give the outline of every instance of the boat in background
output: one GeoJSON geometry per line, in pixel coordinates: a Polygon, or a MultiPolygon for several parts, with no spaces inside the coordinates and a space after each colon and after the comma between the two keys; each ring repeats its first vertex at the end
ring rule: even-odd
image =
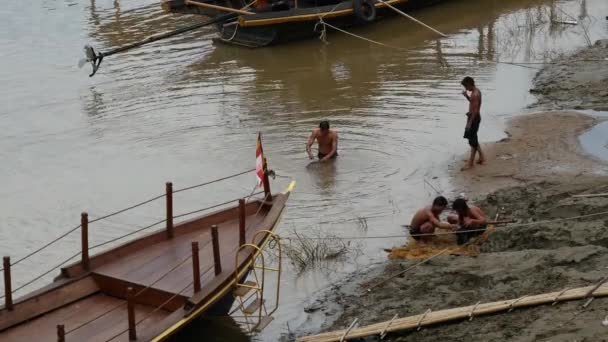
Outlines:
{"type": "MultiPolygon", "coordinates": [[[[272,314],[278,305],[278,288],[273,308],[268,308],[264,285],[265,273],[274,271],[280,281],[281,266],[280,241],[275,232],[289,196],[296,184],[292,181],[283,193],[271,194],[268,176],[273,172],[268,170],[261,149],[261,137],[258,137],[257,168],[219,179],[255,173],[265,190],[237,200],[224,203],[180,215],[173,215],[173,194],[210,184],[210,182],[174,191],[171,183],[167,183],[166,193],[132,207],[89,222],[87,213],[82,214],[81,225],[72,231],[80,230],[82,242],[81,251],[65,262],[80,256],[80,261],[61,268],[60,275],[49,285],[13,301],[12,297],[11,268],[35,252],[13,263],[6,256],[4,260],[5,305],[0,308],[0,340],[5,341],[129,341],[161,341],[184,329],[203,315],[228,315],[234,305],[233,313],[240,312],[246,328],[251,331],[261,331],[272,319],[272,314]],[[167,218],[157,223],[165,223],[165,228],[91,256],[89,250],[114,242],[117,238],[91,247],[88,242],[89,225],[108,217],[162,198],[166,200],[167,218]],[[175,224],[174,219],[217,207],[224,209],[175,224]],[[278,256],[271,267],[264,254],[271,247],[278,256]],[[246,281],[249,274],[255,275],[255,281],[246,281]],[[263,194],[263,199],[253,197],[263,194]]],[[[127,237],[135,232],[131,232],[119,238],[127,237]]]]}
{"type": "Polygon", "coordinates": [[[339,28],[370,24],[385,16],[394,14],[394,8],[404,11],[430,6],[441,2],[441,0],[281,0],[253,0],[248,3],[244,0],[162,0],[161,5],[166,12],[203,15],[216,18],[225,13],[234,14],[229,15],[215,23],[220,35],[215,41],[253,48],[268,46],[324,35],[326,28],[326,24],[339,28]]]}

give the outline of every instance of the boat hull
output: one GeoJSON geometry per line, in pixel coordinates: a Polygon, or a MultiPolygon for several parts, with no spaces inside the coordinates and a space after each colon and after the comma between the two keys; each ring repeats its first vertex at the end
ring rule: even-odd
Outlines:
{"type": "MultiPolygon", "coordinates": [[[[326,11],[319,10],[318,14],[310,15],[310,9],[302,10],[299,16],[297,10],[284,11],[284,15],[280,12],[268,13],[243,17],[238,22],[224,23],[216,26],[219,32],[219,37],[213,40],[217,42],[253,48],[270,46],[317,37],[321,37],[322,32],[325,28],[321,23],[319,18],[323,16],[323,21],[333,26],[344,29],[356,26],[368,25],[374,23],[363,22],[353,13],[342,15],[333,15],[335,6],[324,6],[326,11]]],[[[431,6],[446,0],[406,0],[393,6],[401,10],[407,11],[431,6]]],[[[396,15],[395,11],[376,2],[377,9],[376,22],[385,17],[396,15]]],[[[346,2],[341,7],[351,8],[350,2],[346,2]]],[[[346,11],[342,8],[341,12],[346,11]]]]}

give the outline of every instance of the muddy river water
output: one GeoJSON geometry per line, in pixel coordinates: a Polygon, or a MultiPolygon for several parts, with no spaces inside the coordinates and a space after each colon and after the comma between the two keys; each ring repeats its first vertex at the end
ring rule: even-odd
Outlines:
{"type": "MultiPolygon", "coordinates": [[[[539,1],[527,0],[455,0],[413,13],[418,18],[448,35],[445,39],[399,16],[352,32],[399,49],[376,45],[336,32],[329,32],[327,45],[316,39],[256,51],[213,44],[214,29],[208,28],[107,58],[94,79],[75,66],[87,42],[102,51],[201,20],[190,16],[164,14],[155,0],[39,0],[25,2],[7,1],[0,10],[0,70],[2,102],[0,109],[0,180],[0,253],[18,258],[79,223],[81,210],[94,218],[164,192],[164,181],[172,181],[178,188],[253,168],[256,133],[261,130],[270,167],[280,175],[271,185],[278,191],[292,178],[299,182],[285,213],[279,234],[329,234],[359,237],[400,234],[412,211],[430,201],[438,192],[451,193],[447,167],[468,149],[462,137],[466,107],[459,83],[463,76],[473,75],[484,95],[481,141],[502,139],[505,120],[529,110],[536,100],[528,91],[539,64],[608,35],[608,3],[604,0],[539,1]],[[309,132],[325,117],[340,134],[340,158],[330,165],[310,164],[304,155],[304,145],[309,132]],[[579,21],[577,26],[554,23],[550,18],[579,21]],[[531,63],[519,67],[509,62],[531,63]]],[[[383,248],[400,242],[383,239],[356,240],[359,251],[340,261],[298,274],[287,263],[281,286],[281,305],[273,323],[256,339],[270,341],[307,320],[302,306],[313,296],[351,271],[385,259],[383,248]]],[[[185,212],[247,194],[255,181],[252,173],[175,198],[176,213],[185,212]]],[[[162,202],[115,217],[90,230],[93,242],[106,240],[163,218],[162,202]]],[[[18,286],[79,250],[79,234],[73,234],[59,244],[14,268],[14,284],[18,286]]],[[[21,293],[50,281],[55,272],[21,293]]]]}

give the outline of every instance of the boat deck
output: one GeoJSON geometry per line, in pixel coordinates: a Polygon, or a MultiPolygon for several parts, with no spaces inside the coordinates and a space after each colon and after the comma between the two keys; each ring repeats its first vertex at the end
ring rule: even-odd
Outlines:
{"type": "MultiPolygon", "coordinates": [[[[44,294],[45,298],[41,303],[36,299],[25,299],[22,311],[13,313],[19,316],[29,316],[28,310],[38,310],[40,306],[49,305],[49,309],[40,316],[31,318],[2,332],[2,341],[57,341],[57,325],[64,325],[66,340],[79,341],[128,341],[128,329],[126,295],[128,287],[133,287],[135,295],[135,318],[138,331],[144,331],[161,321],[183,305],[194,293],[193,287],[192,242],[197,241],[199,245],[199,267],[201,278],[201,294],[213,291],[218,285],[217,281],[231,277],[235,270],[235,258],[239,245],[239,219],[232,215],[230,219],[217,223],[222,272],[220,278],[215,275],[211,228],[207,222],[194,222],[191,227],[175,233],[172,239],[161,238],[144,248],[128,247],[128,252],[106,254],[99,257],[106,260],[83,275],[71,278],[71,288],[44,294]],[[80,294],[80,298],[72,298],[76,293],[80,294]]],[[[260,230],[269,209],[264,206],[259,211],[255,210],[259,204],[250,204],[246,218],[246,240],[251,241],[255,233],[260,230]]],[[[9,316],[0,317],[0,323],[9,316]]]]}
{"type": "MultiPolygon", "coordinates": [[[[109,296],[102,293],[98,293],[63,307],[43,316],[10,329],[2,335],[2,341],[57,341],[56,325],[60,322],[65,325],[65,331],[68,332],[72,329],[83,326],[65,336],[67,340],[79,341],[102,342],[112,339],[116,341],[128,341],[127,307],[124,300],[109,296]],[[108,313],[96,319],[100,314],[108,311],[108,313]]],[[[135,308],[135,317],[147,317],[137,326],[144,329],[160,321],[168,315],[168,311],[160,310],[154,311],[155,307],[137,304],[135,308]]]]}
{"type": "MultiPolygon", "coordinates": [[[[191,241],[197,241],[199,245],[199,253],[201,280],[202,287],[215,278],[211,228],[204,228],[183,235],[179,235],[172,239],[164,241],[104,265],[97,269],[93,270],[94,274],[124,281],[133,284],[147,286],[157,290],[186,297],[193,296],[192,279],[192,256],[191,241]]],[[[239,246],[239,223],[237,218],[218,225],[219,241],[222,271],[234,271],[236,250],[239,246]]],[[[259,214],[255,216],[248,216],[246,222],[252,227],[256,227],[264,220],[264,215],[259,214]]],[[[247,229],[246,240],[250,241],[255,233],[254,229],[247,229]]]]}

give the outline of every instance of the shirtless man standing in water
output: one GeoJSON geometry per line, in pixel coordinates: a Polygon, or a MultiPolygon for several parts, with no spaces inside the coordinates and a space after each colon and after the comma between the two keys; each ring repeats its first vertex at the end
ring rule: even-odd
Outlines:
{"type": "Polygon", "coordinates": [[[448,206],[448,202],[445,197],[441,196],[435,198],[432,205],[418,210],[412,219],[409,227],[411,236],[418,240],[421,237],[420,234],[434,234],[436,228],[451,229],[453,230],[458,229],[458,225],[440,221],[439,216],[448,206]]]}
{"type": "Polygon", "coordinates": [[[471,154],[467,166],[463,167],[462,170],[473,168],[476,153],[479,153],[478,164],[484,164],[485,159],[478,140],[478,132],[481,120],[480,111],[482,100],[482,95],[479,89],[475,85],[474,79],[470,77],[465,77],[461,83],[465,90],[463,94],[469,102],[469,110],[467,114],[467,121],[465,129],[464,138],[467,139],[471,148],[471,154]],[[466,93],[470,91],[470,95],[466,93]]]}
{"type": "Polygon", "coordinates": [[[325,162],[338,156],[337,150],[338,146],[338,136],[335,130],[331,130],[328,120],[320,121],[319,128],[314,129],[307,142],[306,147],[306,152],[311,161],[313,158],[311,148],[315,140],[318,142],[318,158],[320,162],[325,162]]]}

